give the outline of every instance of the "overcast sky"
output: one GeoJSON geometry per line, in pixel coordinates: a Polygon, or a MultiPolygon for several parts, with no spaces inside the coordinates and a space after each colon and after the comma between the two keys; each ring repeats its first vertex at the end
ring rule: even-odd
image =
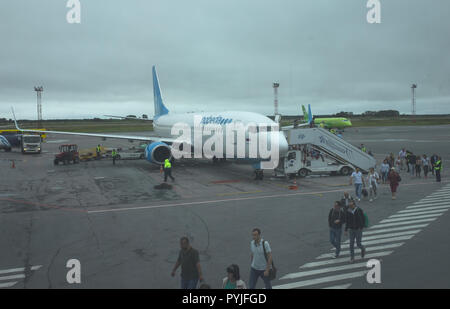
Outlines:
{"type": "Polygon", "coordinates": [[[403,113],[411,113],[411,83],[417,83],[417,113],[450,113],[450,0],[381,0],[381,24],[367,24],[367,0],[150,0],[111,1],[103,0],[81,0],[81,24],[67,24],[67,0],[0,0],[0,117],[11,118],[10,107],[14,105],[19,118],[36,119],[36,95],[32,87],[43,85],[43,119],[93,117],[106,114],[127,115],[154,115],[151,66],[156,64],[166,107],[174,112],[242,110],[273,114],[273,81],[280,82],[279,95],[280,113],[289,115],[300,114],[300,105],[311,103],[314,114],[328,114],[343,111],[363,112],[367,110],[395,109],[403,113]]]}

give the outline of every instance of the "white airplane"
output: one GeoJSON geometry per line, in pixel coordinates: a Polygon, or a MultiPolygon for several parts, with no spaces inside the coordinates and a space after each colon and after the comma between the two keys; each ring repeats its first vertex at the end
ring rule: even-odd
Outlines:
{"type": "MultiPolygon", "coordinates": [[[[244,126],[250,123],[255,123],[259,126],[263,125],[272,126],[277,125],[274,121],[267,117],[258,113],[238,111],[214,112],[190,113],[170,113],[163,102],[158,78],[155,66],[152,67],[153,79],[154,105],[155,113],[153,120],[153,125],[155,136],[141,136],[119,135],[88,133],[82,133],[55,131],[46,131],[46,134],[60,134],[95,137],[134,140],[145,141],[149,143],[145,150],[145,158],[150,162],[159,165],[163,163],[165,159],[172,157],[172,152],[171,145],[177,140],[178,136],[172,135],[171,130],[174,125],[181,122],[187,124],[194,129],[194,116],[200,117],[202,124],[212,123],[218,125],[223,128],[223,134],[226,134],[225,125],[232,123],[242,123],[244,126]]],[[[278,133],[278,145],[271,145],[279,148],[279,156],[282,157],[288,150],[288,144],[285,136],[280,130],[278,133]]],[[[240,159],[248,160],[257,171],[263,158],[255,157],[249,158],[248,148],[246,149],[245,157],[240,159]]],[[[25,132],[34,132],[39,133],[39,131],[23,129],[19,128],[15,117],[14,110],[12,110],[17,130],[25,132]]],[[[246,148],[249,143],[248,132],[246,132],[246,148]]],[[[227,158],[225,146],[223,147],[223,158],[227,158]]],[[[203,137],[201,146],[203,146],[208,138],[203,137]]],[[[264,132],[266,138],[271,135],[264,132]]],[[[195,142],[191,139],[191,146],[195,142]]],[[[260,131],[256,134],[263,134],[260,131]]],[[[224,136],[224,141],[226,140],[226,136],[224,136]]],[[[267,144],[270,145],[270,140],[267,144]]]]}

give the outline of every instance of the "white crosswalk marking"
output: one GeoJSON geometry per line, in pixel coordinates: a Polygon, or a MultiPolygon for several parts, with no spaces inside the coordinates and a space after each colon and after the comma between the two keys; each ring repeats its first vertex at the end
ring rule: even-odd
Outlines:
{"type": "Polygon", "coordinates": [[[345,289],[350,287],[351,283],[345,282],[338,283],[337,281],[348,281],[355,278],[364,276],[368,271],[366,263],[371,258],[378,258],[390,255],[394,249],[403,245],[405,241],[411,239],[423,229],[436,220],[450,208],[450,184],[437,191],[401,210],[368,229],[363,232],[362,244],[365,246],[366,254],[364,259],[358,259],[361,252],[355,244],[355,249],[356,263],[349,263],[349,240],[346,240],[341,246],[341,252],[340,257],[335,258],[335,249],[331,248],[329,253],[325,253],[318,256],[314,262],[307,263],[299,267],[299,271],[286,274],[279,279],[283,282],[296,281],[273,286],[274,289],[281,289],[298,288],[312,286],[321,286],[325,289],[345,289]],[[332,283],[337,282],[331,285],[323,286],[327,283],[332,283]],[[353,270],[364,269],[364,271],[355,271],[353,270]],[[339,274],[331,275],[333,272],[339,274]]]}
{"type": "Polygon", "coordinates": [[[439,217],[442,213],[439,213],[435,214],[423,215],[415,216],[411,215],[411,216],[399,218],[391,218],[383,220],[380,223],[398,222],[403,221],[416,219],[425,218],[435,218],[439,217]]]}
{"type": "Polygon", "coordinates": [[[332,267],[316,269],[317,270],[303,271],[289,274],[279,279],[281,280],[290,279],[294,279],[313,275],[325,273],[330,272],[334,272],[351,269],[360,268],[365,268],[367,263],[368,262],[361,262],[363,263],[348,264],[341,266],[332,267]]]}
{"type": "Polygon", "coordinates": [[[409,208],[419,208],[423,207],[424,209],[436,206],[441,206],[450,205],[450,201],[442,201],[444,202],[439,202],[423,204],[417,204],[409,206],[407,207],[409,208]]]}
{"type": "Polygon", "coordinates": [[[11,287],[18,283],[18,281],[14,281],[12,282],[0,283],[0,288],[6,288],[11,287]]]}
{"type": "MultiPolygon", "coordinates": [[[[369,246],[365,247],[367,253],[368,252],[376,251],[380,250],[391,249],[396,248],[401,246],[405,243],[403,242],[399,243],[397,243],[379,246],[369,246]]],[[[336,250],[334,248],[329,250],[334,252],[332,253],[327,253],[323,254],[316,258],[317,260],[320,259],[328,259],[336,257],[334,251],[336,250]]],[[[348,255],[350,255],[350,251],[346,250],[340,253],[340,257],[348,255]]],[[[355,247],[355,255],[359,254],[360,252],[359,248],[355,247]]]]}
{"type": "Polygon", "coordinates": [[[428,224],[427,222],[426,224],[412,225],[410,226],[396,227],[385,229],[378,229],[374,230],[368,229],[370,230],[363,232],[364,236],[367,235],[371,235],[381,233],[389,232],[406,230],[413,229],[422,228],[427,226],[428,224]]]}
{"type": "MultiPolygon", "coordinates": [[[[369,245],[385,243],[394,242],[398,241],[407,240],[411,239],[414,235],[411,235],[407,236],[402,236],[390,238],[386,238],[368,241],[364,241],[364,236],[363,238],[363,242],[362,242],[364,246],[369,245]]],[[[343,244],[342,246],[341,244],[341,249],[347,249],[349,248],[349,244],[343,244]]],[[[356,246],[356,241],[355,243],[355,248],[356,246]]]]}
{"type": "Polygon", "coordinates": [[[412,212],[420,210],[422,211],[427,210],[445,209],[446,209],[450,208],[450,205],[445,205],[447,206],[440,206],[425,208],[409,208],[408,206],[406,210],[399,211],[399,213],[410,212],[412,212]]]}
{"type": "Polygon", "coordinates": [[[405,225],[418,223],[425,222],[431,222],[436,220],[436,218],[431,218],[433,219],[425,219],[409,221],[392,223],[380,224],[373,226],[372,228],[390,227],[391,226],[405,225]]]}
{"type": "Polygon", "coordinates": [[[450,196],[446,197],[438,196],[434,197],[430,197],[422,199],[417,202],[413,203],[416,204],[426,202],[430,202],[444,200],[449,200],[450,198],[450,196]]]}
{"type": "MultiPolygon", "coordinates": [[[[16,268],[0,270],[0,288],[7,288],[12,287],[20,281],[12,281],[4,282],[2,281],[21,279],[26,278],[26,273],[24,272],[28,271],[23,267],[21,268],[16,268]]],[[[35,271],[41,268],[43,266],[41,265],[36,265],[38,266],[33,266],[29,268],[29,271],[35,271]]]]}
{"type": "Polygon", "coordinates": [[[436,210],[428,210],[430,211],[417,210],[417,212],[412,212],[408,213],[398,214],[390,216],[390,218],[405,217],[411,216],[414,215],[422,215],[437,213],[443,214],[447,210],[443,209],[440,209],[436,210]]]}
{"type": "MultiPolygon", "coordinates": [[[[349,262],[349,258],[337,258],[335,259],[331,259],[329,260],[312,262],[305,264],[298,268],[301,268],[299,269],[310,268],[320,266],[335,264],[343,263],[347,263],[349,262]]],[[[379,252],[371,254],[367,254],[364,259],[369,259],[375,257],[387,256],[388,255],[392,253],[394,251],[382,251],[384,252],[379,252]]]]}
{"type": "Polygon", "coordinates": [[[333,286],[322,288],[325,289],[347,289],[351,286],[351,282],[350,284],[346,284],[333,286]]]}
{"type": "Polygon", "coordinates": [[[364,275],[369,271],[367,270],[363,271],[362,271],[333,276],[323,277],[316,279],[302,281],[274,286],[273,285],[273,289],[287,289],[298,288],[307,286],[316,285],[323,283],[343,280],[356,278],[364,275]]]}

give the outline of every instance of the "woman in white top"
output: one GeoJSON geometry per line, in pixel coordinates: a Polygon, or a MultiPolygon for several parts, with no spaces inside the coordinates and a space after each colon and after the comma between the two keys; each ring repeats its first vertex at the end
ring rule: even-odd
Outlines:
{"type": "Polygon", "coordinates": [[[422,162],[424,173],[425,178],[427,178],[428,172],[429,172],[429,168],[431,165],[430,159],[424,154],[422,160],[422,162]]]}
{"type": "Polygon", "coordinates": [[[228,276],[223,279],[223,286],[222,284],[223,289],[247,289],[246,285],[244,281],[240,279],[239,267],[235,264],[231,264],[227,269],[227,275],[228,276]]]}
{"type": "Polygon", "coordinates": [[[376,200],[377,196],[377,189],[378,183],[380,178],[378,173],[374,171],[374,168],[370,168],[369,171],[367,178],[367,181],[369,185],[370,195],[370,200],[368,201],[372,202],[374,197],[376,200]]]}

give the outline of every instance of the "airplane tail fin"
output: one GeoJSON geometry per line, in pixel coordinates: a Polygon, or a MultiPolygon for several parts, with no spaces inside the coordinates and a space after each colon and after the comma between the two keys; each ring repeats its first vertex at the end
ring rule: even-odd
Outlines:
{"type": "Polygon", "coordinates": [[[154,65],[152,68],[153,79],[153,83],[154,101],[155,113],[154,118],[156,118],[162,115],[168,114],[170,112],[169,111],[165,106],[162,99],[161,91],[158,78],[156,71],[156,67],[154,65]]]}
{"type": "Polygon", "coordinates": [[[303,115],[305,123],[306,122],[308,121],[308,114],[304,105],[302,105],[303,115]]]}
{"type": "Polygon", "coordinates": [[[311,111],[311,107],[309,103],[308,105],[308,123],[312,123],[313,121],[312,113],[311,111]]]}

